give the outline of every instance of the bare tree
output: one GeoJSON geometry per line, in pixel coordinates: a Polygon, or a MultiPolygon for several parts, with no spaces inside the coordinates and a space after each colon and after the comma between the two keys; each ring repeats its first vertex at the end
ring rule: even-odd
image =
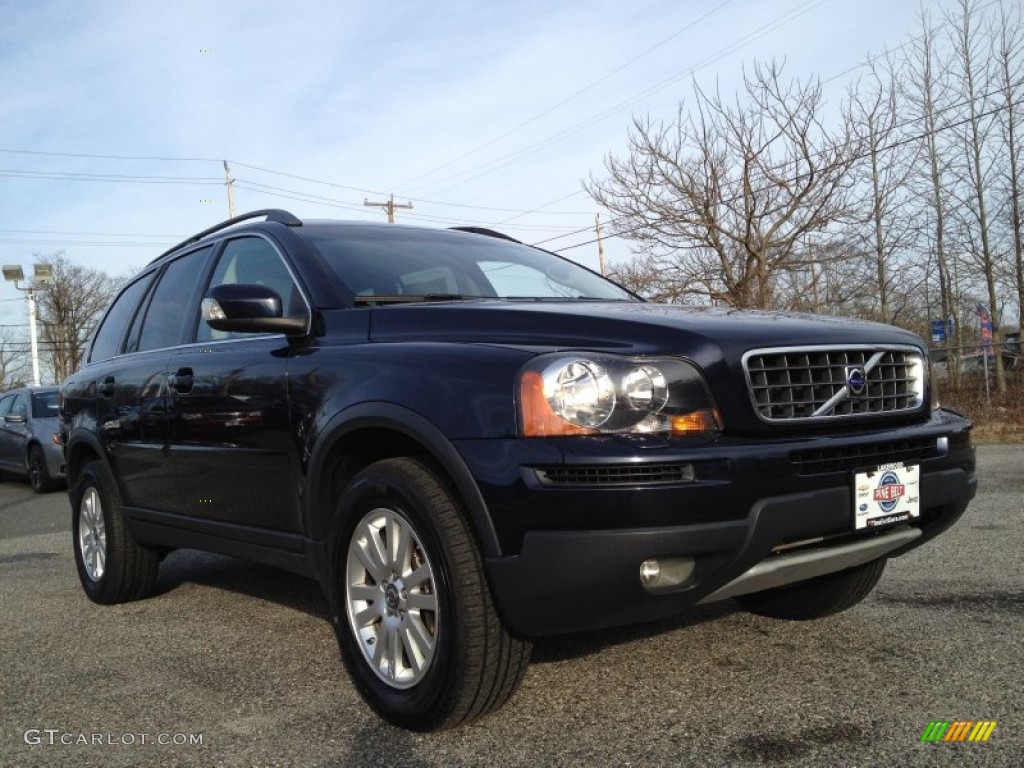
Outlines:
{"type": "MultiPolygon", "coordinates": [[[[917,129],[920,136],[921,162],[913,167],[909,188],[918,195],[922,208],[912,210],[919,218],[925,262],[934,259],[938,280],[940,313],[943,323],[956,316],[955,295],[958,289],[953,277],[956,271],[950,251],[950,206],[949,177],[950,151],[945,139],[943,113],[948,109],[953,97],[948,74],[950,63],[942,58],[932,18],[922,9],[919,18],[920,34],[915,37],[907,55],[907,68],[899,83],[902,109],[910,125],[917,129]]],[[[959,386],[960,368],[957,360],[962,340],[962,325],[956,321],[953,325],[949,367],[955,386],[959,386]]]]}
{"type": "Polygon", "coordinates": [[[776,286],[776,305],[781,308],[797,311],[836,315],[849,314],[867,317],[877,316],[877,291],[872,288],[873,272],[869,259],[864,257],[859,244],[846,239],[837,238],[824,243],[807,245],[798,260],[805,265],[802,269],[788,270],[779,274],[776,286]]]}
{"type": "Polygon", "coordinates": [[[10,328],[0,328],[0,391],[24,386],[27,357],[25,352],[26,340],[18,335],[10,328]]]}
{"type": "Polygon", "coordinates": [[[52,265],[53,279],[44,285],[37,285],[37,297],[40,322],[40,340],[43,351],[50,363],[56,382],[61,381],[80,367],[86,346],[96,323],[122,283],[103,272],[71,263],[62,251],[47,255],[35,254],[37,261],[52,265]]]}
{"type": "Polygon", "coordinates": [[[613,214],[612,228],[637,243],[659,262],[660,275],[675,285],[674,295],[698,296],[737,307],[769,308],[776,305],[774,287],[782,272],[806,269],[807,243],[834,236],[835,225],[850,214],[850,181],[847,173],[860,147],[846,125],[834,136],[821,125],[822,91],[818,81],[784,83],[780,64],[757,64],[744,77],[744,93],[732,103],[693,84],[693,105],[688,114],[681,103],[676,119],[669,124],[634,118],[626,157],[606,157],[607,178],[584,184],[593,198],[613,214]]]}
{"type": "Polygon", "coordinates": [[[907,180],[915,166],[915,156],[920,150],[915,144],[900,141],[901,115],[898,106],[897,83],[902,80],[902,67],[889,55],[871,60],[869,75],[852,89],[846,108],[849,122],[861,133],[864,147],[863,155],[853,167],[853,177],[865,192],[860,206],[863,211],[855,227],[871,262],[877,305],[868,315],[887,323],[897,322],[915,297],[905,290],[908,283],[905,265],[901,268],[897,261],[913,245],[916,235],[907,204],[907,180]]]}
{"type": "Polygon", "coordinates": [[[998,116],[1006,149],[1007,166],[1005,179],[1008,197],[1008,219],[1012,252],[1012,273],[1016,284],[1018,319],[1024,325],[1024,227],[1022,223],[1021,196],[1021,149],[1017,123],[1021,113],[1020,101],[1024,82],[1024,31],[1020,6],[1007,7],[1006,2],[1001,2],[999,8],[998,36],[994,41],[993,51],[997,70],[996,78],[1004,109],[998,116]]]}
{"type": "MultiPolygon", "coordinates": [[[[995,163],[991,156],[992,132],[995,112],[989,99],[989,86],[993,81],[991,61],[982,44],[985,31],[979,29],[980,14],[974,0],[959,0],[958,16],[949,18],[953,40],[953,48],[958,68],[955,73],[960,94],[965,100],[964,130],[959,134],[963,150],[962,165],[964,193],[958,210],[963,218],[969,253],[977,263],[984,281],[995,343],[1001,340],[998,327],[1001,305],[998,289],[996,257],[992,241],[991,220],[989,208],[995,163]]],[[[1006,383],[1001,354],[995,356],[995,375],[998,392],[1006,392],[1006,383]]]]}

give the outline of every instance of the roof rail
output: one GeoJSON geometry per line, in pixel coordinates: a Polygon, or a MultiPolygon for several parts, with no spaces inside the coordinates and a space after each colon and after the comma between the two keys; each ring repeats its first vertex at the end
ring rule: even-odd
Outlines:
{"type": "Polygon", "coordinates": [[[265,221],[281,223],[290,226],[302,226],[302,221],[289,212],[281,209],[263,209],[243,214],[224,221],[192,236],[174,246],[161,254],[149,263],[154,263],[165,256],[200,240],[209,235],[243,221],[259,217],[265,217],[265,221]]]}
{"type": "Polygon", "coordinates": [[[504,234],[491,229],[473,226],[457,226],[448,228],[452,230],[462,231],[503,239],[520,244],[522,244],[521,241],[504,234]]]}

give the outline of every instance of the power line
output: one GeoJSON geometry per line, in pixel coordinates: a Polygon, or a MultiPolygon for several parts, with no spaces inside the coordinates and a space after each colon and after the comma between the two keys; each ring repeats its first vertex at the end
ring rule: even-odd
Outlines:
{"type": "Polygon", "coordinates": [[[736,51],[753,41],[787,24],[827,0],[806,0],[803,4],[789,10],[759,29],[720,49],[697,63],[590,117],[538,141],[479,165],[437,180],[432,184],[439,184],[452,180],[459,179],[444,189],[450,189],[480,177],[553,144],[577,134],[589,127],[658,92],[686,76],[694,73],[736,51]]]}
{"type": "MultiPolygon", "coordinates": [[[[576,196],[583,193],[584,190],[579,189],[529,210],[523,212],[497,223],[495,226],[501,226],[524,216],[530,214],[540,211],[549,206],[576,196]]],[[[549,212],[550,215],[556,212],[549,212]]]]}
{"type": "Polygon", "coordinates": [[[206,185],[219,185],[223,182],[205,177],[172,177],[138,176],[103,174],[78,174],[55,172],[23,171],[0,169],[0,176],[19,178],[27,178],[45,180],[124,183],[171,184],[206,185]]]}
{"type": "MultiPolygon", "coordinates": [[[[277,197],[364,213],[361,207],[348,201],[305,193],[299,191],[266,185],[243,179],[235,179],[235,184],[237,188],[277,197]]],[[[450,224],[477,224],[489,226],[493,226],[492,222],[487,220],[477,220],[410,213],[405,215],[406,218],[450,224]]],[[[531,225],[518,225],[517,228],[530,230],[545,231],[558,231],[565,228],[557,226],[531,225]]]]}
{"type": "Polygon", "coordinates": [[[156,247],[165,248],[177,242],[172,240],[161,242],[150,241],[144,242],[120,241],[87,241],[65,240],[25,239],[16,239],[0,238],[0,243],[9,245],[58,246],[95,247],[156,247]]]}
{"type": "Polygon", "coordinates": [[[0,233],[33,234],[78,236],[132,237],[155,238],[172,238],[178,240],[182,239],[185,235],[158,234],[136,233],[117,233],[86,231],[76,232],[44,230],[4,229],[0,229],[0,233]]]}
{"type": "Polygon", "coordinates": [[[545,110],[522,122],[505,132],[441,164],[410,179],[407,183],[413,183],[499,142],[540,119],[555,111],[562,106],[611,78],[708,18],[729,4],[730,0],[725,0],[709,11],[689,22],[666,37],[602,76],[564,98],[545,110]]]}
{"type": "MultiPolygon", "coordinates": [[[[234,160],[230,160],[233,164],[250,169],[316,184],[372,195],[383,196],[391,194],[362,188],[350,186],[253,165],[234,160]]],[[[508,213],[526,214],[532,212],[519,209],[477,205],[435,200],[402,195],[400,196],[417,203],[508,213]]],[[[590,212],[550,212],[549,215],[590,215],[590,212]]]]}
{"type": "Polygon", "coordinates": [[[77,158],[96,159],[110,159],[132,161],[154,161],[177,162],[221,162],[220,159],[193,157],[132,156],[109,154],[90,154],[47,151],[0,148],[0,153],[77,158]]]}

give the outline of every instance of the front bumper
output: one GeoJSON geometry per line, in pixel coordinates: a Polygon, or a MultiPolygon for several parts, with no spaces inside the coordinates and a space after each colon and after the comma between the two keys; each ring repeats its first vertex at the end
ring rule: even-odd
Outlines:
{"type": "Polygon", "coordinates": [[[62,480],[66,479],[66,468],[63,451],[62,447],[50,444],[45,446],[43,451],[49,475],[51,479],[58,480],[62,480]]]}
{"type": "MultiPolygon", "coordinates": [[[[736,458],[725,463],[726,471],[707,481],[657,488],[562,490],[540,488],[484,492],[499,523],[512,516],[530,521],[530,528],[505,539],[519,551],[486,560],[488,573],[498,608],[510,628],[524,635],[536,636],[643,622],[671,616],[695,605],[773,587],[848,568],[880,557],[898,556],[930,540],[953,524],[963,513],[977,488],[967,422],[947,416],[943,421],[960,429],[929,433],[935,440],[946,439],[947,452],[921,462],[921,517],[895,528],[854,533],[852,522],[852,473],[830,466],[811,476],[783,473],[778,458],[792,452],[793,444],[763,442],[759,445],[732,446],[736,458]],[[655,592],[642,585],[640,563],[652,559],[690,558],[695,563],[692,575],[679,586],[655,592]],[[619,526],[578,526],[581,514],[607,522],[606,503],[618,514],[619,526]],[[563,520],[578,523],[573,527],[558,527],[560,511],[563,520]],[[746,452],[757,453],[756,462],[746,452]]],[[[700,467],[701,456],[714,456],[722,445],[690,453],[689,458],[700,467]]],[[[851,436],[846,440],[854,445],[865,436],[851,436]]]]}

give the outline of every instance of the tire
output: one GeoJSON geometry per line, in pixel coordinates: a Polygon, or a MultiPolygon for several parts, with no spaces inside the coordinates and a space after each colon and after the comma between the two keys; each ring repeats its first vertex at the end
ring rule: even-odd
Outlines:
{"type": "Polygon", "coordinates": [[[501,707],[518,688],[529,662],[531,643],[508,633],[498,615],[484,573],[482,559],[458,498],[441,475],[424,462],[411,458],[396,458],[370,464],[353,479],[339,500],[331,552],[331,609],[343,660],[360,694],[379,715],[398,726],[420,731],[434,731],[468,723],[501,707]]]}
{"type": "Polygon", "coordinates": [[[160,557],[157,552],[136,542],[127,528],[118,491],[109,471],[103,461],[95,460],[84,466],[71,492],[73,545],[78,573],[83,588],[89,598],[98,604],[114,604],[140,599],[151,594],[155,586],[160,557]]]}
{"type": "Polygon", "coordinates": [[[788,586],[740,596],[736,598],[749,612],[773,618],[792,620],[810,620],[822,618],[848,609],[863,600],[873,590],[884,570],[886,559],[882,558],[865,564],[788,586]]]}
{"type": "Polygon", "coordinates": [[[48,492],[54,489],[55,483],[50,477],[45,457],[41,447],[34,443],[30,448],[27,458],[28,478],[33,491],[40,494],[48,492]]]}

